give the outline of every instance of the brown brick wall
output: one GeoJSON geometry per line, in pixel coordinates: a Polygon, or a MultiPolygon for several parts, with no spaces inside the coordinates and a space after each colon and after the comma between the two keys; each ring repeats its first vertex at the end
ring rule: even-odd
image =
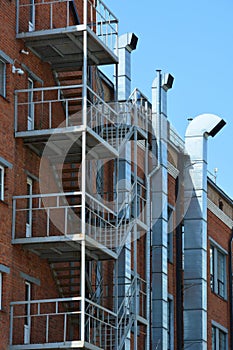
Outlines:
{"type": "MultiPolygon", "coordinates": [[[[226,257],[226,263],[227,285],[227,301],[211,291],[210,284],[210,258],[209,253],[210,245],[210,241],[208,238],[208,279],[208,317],[208,349],[211,349],[211,321],[214,321],[220,324],[228,330],[229,339],[228,340],[228,346],[230,349],[230,331],[229,327],[230,323],[230,314],[229,291],[229,277],[228,270],[229,260],[229,256],[226,257]]],[[[229,251],[229,242],[231,235],[231,229],[225,225],[222,221],[217,218],[212,212],[208,210],[208,237],[210,237],[221,246],[224,250],[229,251]]]]}
{"type": "MultiPolygon", "coordinates": [[[[25,292],[24,281],[20,275],[21,271],[33,277],[39,279],[41,283],[40,287],[33,284],[32,289],[32,299],[57,297],[58,295],[53,277],[50,269],[48,263],[37,256],[24,250],[19,246],[11,245],[12,215],[12,195],[26,195],[26,183],[27,175],[25,171],[28,171],[38,177],[40,159],[24,145],[22,139],[14,139],[14,89],[20,89],[27,88],[27,81],[28,75],[26,71],[24,75],[12,74],[12,66],[7,63],[7,76],[6,81],[7,89],[6,98],[0,97],[0,118],[1,122],[0,135],[1,144],[0,149],[0,156],[13,164],[13,169],[5,168],[5,191],[4,202],[0,202],[0,216],[5,219],[1,221],[0,234],[0,263],[10,268],[10,274],[3,274],[3,310],[0,311],[0,340],[1,338],[0,350],[6,350],[9,342],[9,314],[10,312],[9,305],[11,301],[21,300],[25,299],[25,292]]],[[[21,64],[25,64],[28,68],[44,81],[44,86],[53,86],[54,82],[52,72],[49,65],[40,61],[35,55],[31,53],[27,56],[19,53],[22,48],[24,48],[24,44],[22,40],[16,40],[15,24],[15,2],[10,2],[5,0],[0,3],[0,12],[1,24],[0,41],[0,49],[12,59],[16,59],[15,64],[16,67],[22,68],[21,64]]],[[[38,191],[38,184],[35,183],[35,192],[38,191]]]]}

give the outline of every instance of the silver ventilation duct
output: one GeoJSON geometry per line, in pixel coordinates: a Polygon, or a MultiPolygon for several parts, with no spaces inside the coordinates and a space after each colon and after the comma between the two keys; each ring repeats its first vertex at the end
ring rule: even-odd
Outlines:
{"type": "Polygon", "coordinates": [[[118,57],[119,55],[118,76],[118,100],[123,101],[128,99],[131,93],[131,52],[136,49],[138,40],[138,37],[133,33],[128,33],[121,35],[119,38],[118,57]]]}
{"type": "Polygon", "coordinates": [[[185,144],[186,150],[189,156],[189,162],[185,167],[185,197],[186,211],[184,219],[184,348],[192,347],[192,349],[207,349],[207,142],[208,136],[215,136],[225,124],[225,121],[216,115],[208,114],[204,114],[198,116],[190,122],[187,128],[185,138],[185,144]]]}

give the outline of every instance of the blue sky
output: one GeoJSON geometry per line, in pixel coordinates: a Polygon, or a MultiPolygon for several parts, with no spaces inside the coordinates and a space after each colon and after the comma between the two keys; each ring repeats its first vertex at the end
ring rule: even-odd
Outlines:
{"type": "Polygon", "coordinates": [[[151,85],[156,73],[156,69],[171,73],[175,79],[173,87],[168,94],[168,118],[179,133],[183,138],[188,123],[187,119],[203,113],[212,113],[221,116],[227,123],[220,133],[208,141],[208,168],[211,172],[218,167],[217,184],[233,199],[233,155],[233,23],[233,0],[198,0],[192,1],[188,0],[105,0],[106,4],[119,19],[119,33],[134,32],[139,38],[137,49],[132,55],[132,88],[137,87],[151,99],[151,85]]]}

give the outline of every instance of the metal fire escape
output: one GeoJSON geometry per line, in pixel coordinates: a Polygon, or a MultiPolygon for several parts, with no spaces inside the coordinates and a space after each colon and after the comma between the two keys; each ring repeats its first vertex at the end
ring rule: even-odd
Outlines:
{"type": "Polygon", "coordinates": [[[13,221],[12,244],[19,245],[48,261],[57,284],[58,298],[11,302],[10,328],[10,349],[121,349],[126,348],[126,338],[134,337],[134,348],[137,349],[137,334],[141,328],[146,340],[148,325],[147,280],[137,273],[136,266],[128,284],[121,288],[118,259],[126,244],[133,241],[135,265],[138,250],[137,243],[141,233],[148,231],[146,185],[138,182],[137,169],[137,151],[140,146],[145,151],[145,170],[148,166],[148,127],[151,111],[148,100],[136,89],[127,101],[106,103],[97,76],[97,65],[117,64],[118,20],[103,2],[86,0],[74,1],[69,0],[37,1],[17,0],[17,38],[24,40],[26,46],[43,61],[51,64],[57,86],[39,87],[15,91],[15,138],[23,140],[24,144],[41,157],[40,176],[40,193],[16,195],[13,199],[13,221]],[[128,143],[134,150],[134,164],[129,164],[132,171],[131,185],[127,190],[118,185],[121,159],[121,154],[128,143]],[[113,170],[114,181],[110,181],[105,171],[108,163],[113,170]],[[102,267],[108,265],[108,274],[102,267]]]}

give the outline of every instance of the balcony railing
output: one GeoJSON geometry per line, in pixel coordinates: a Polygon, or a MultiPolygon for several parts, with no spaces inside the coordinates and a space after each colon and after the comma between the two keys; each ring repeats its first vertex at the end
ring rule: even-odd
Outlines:
{"type": "Polygon", "coordinates": [[[77,240],[81,239],[82,231],[82,222],[85,221],[85,234],[93,240],[115,252],[119,252],[134,222],[131,208],[133,201],[137,200],[137,218],[144,223],[146,223],[145,210],[146,205],[145,192],[145,188],[140,184],[135,184],[130,192],[126,193],[126,197],[124,202],[120,208],[118,214],[109,207],[117,209],[116,203],[110,201],[110,207],[97,199],[86,193],[85,212],[85,220],[82,216],[82,192],[74,192],[42,194],[19,196],[13,196],[13,203],[12,239],[14,243],[21,244],[45,242],[62,242],[75,239],[77,240]],[[137,188],[138,194],[135,191],[137,188]]]}
{"type": "Polygon", "coordinates": [[[28,349],[29,343],[32,347],[41,344],[47,348],[50,343],[52,348],[56,344],[57,347],[70,348],[78,345],[82,347],[81,342],[81,337],[80,326],[85,328],[85,337],[84,341],[101,348],[110,349],[115,340],[116,323],[117,315],[111,311],[85,298],[85,315],[84,324],[81,325],[82,319],[81,303],[82,297],[73,297],[71,298],[47,299],[16,302],[11,302],[10,325],[10,347],[21,346],[22,350],[25,345],[28,349]]]}
{"type": "Polygon", "coordinates": [[[178,133],[170,123],[170,126],[168,132],[168,139],[170,142],[181,150],[184,150],[185,144],[184,140],[180,137],[178,133]]]}
{"type": "Polygon", "coordinates": [[[81,233],[81,192],[71,192],[69,193],[45,194],[18,196],[13,197],[13,208],[12,237],[13,241],[16,239],[28,239],[28,241],[41,238],[60,239],[62,235],[68,239],[73,235],[81,233]]]}
{"type": "Polygon", "coordinates": [[[118,24],[117,18],[101,0],[83,0],[80,7],[81,2],[77,2],[74,0],[50,0],[46,1],[42,0],[37,0],[36,2],[28,0],[17,0],[17,13],[16,17],[17,21],[16,32],[17,34],[31,32],[50,30],[50,31],[80,25],[87,25],[112,52],[117,48],[118,24]]]}
{"type": "Polygon", "coordinates": [[[15,345],[19,349],[32,347],[38,348],[39,344],[43,344],[43,347],[49,348],[48,344],[50,344],[52,349],[55,342],[58,348],[66,348],[78,346],[83,347],[81,343],[81,332],[80,330],[84,328],[85,337],[84,341],[102,349],[122,348],[126,337],[137,315],[146,323],[146,302],[147,298],[146,289],[146,282],[139,277],[135,277],[126,288],[125,296],[116,313],[107,308],[102,306],[88,299],[85,299],[85,317],[81,317],[82,313],[82,297],[48,299],[25,301],[16,301],[11,303],[10,320],[10,348],[13,349],[15,345]]]}
{"type": "Polygon", "coordinates": [[[106,103],[92,90],[88,86],[87,91],[87,109],[84,114],[83,103],[83,85],[74,85],[72,86],[61,86],[19,90],[15,90],[15,128],[16,136],[23,132],[25,136],[33,131],[39,134],[44,131],[53,129],[54,132],[66,128],[67,132],[77,126],[82,126],[86,124],[96,133],[102,137],[107,142],[118,149],[119,140],[116,136],[116,130],[115,125],[120,125],[117,109],[117,105],[113,104],[111,105],[106,103]],[[105,131],[102,136],[101,132],[105,131]]]}
{"type": "Polygon", "coordinates": [[[86,194],[85,219],[82,217],[81,192],[71,192],[67,193],[45,194],[19,196],[13,197],[13,215],[12,236],[13,242],[21,243],[23,238],[25,243],[44,241],[60,241],[74,239],[78,234],[82,234],[82,220],[85,221],[85,232],[88,237],[110,249],[114,250],[121,244],[120,240],[121,236],[117,234],[117,216],[113,211],[90,195],[86,194]]]}
{"type": "Polygon", "coordinates": [[[147,131],[148,127],[148,122],[151,116],[151,109],[146,108],[142,105],[138,105],[137,101],[114,103],[106,103],[91,89],[87,86],[87,111],[83,107],[84,100],[83,95],[83,85],[62,86],[17,90],[15,92],[15,130],[16,136],[23,137],[31,135],[44,135],[45,131],[49,134],[58,132],[71,131],[76,127],[86,125],[113,147],[118,150],[130,129],[134,126],[139,126],[142,130],[147,131]]]}
{"type": "Polygon", "coordinates": [[[152,119],[152,106],[147,97],[137,88],[135,88],[131,94],[128,100],[128,103],[131,103],[136,107],[134,119],[134,125],[138,125],[142,130],[147,131],[148,131],[148,123],[150,123],[152,119]]]}

